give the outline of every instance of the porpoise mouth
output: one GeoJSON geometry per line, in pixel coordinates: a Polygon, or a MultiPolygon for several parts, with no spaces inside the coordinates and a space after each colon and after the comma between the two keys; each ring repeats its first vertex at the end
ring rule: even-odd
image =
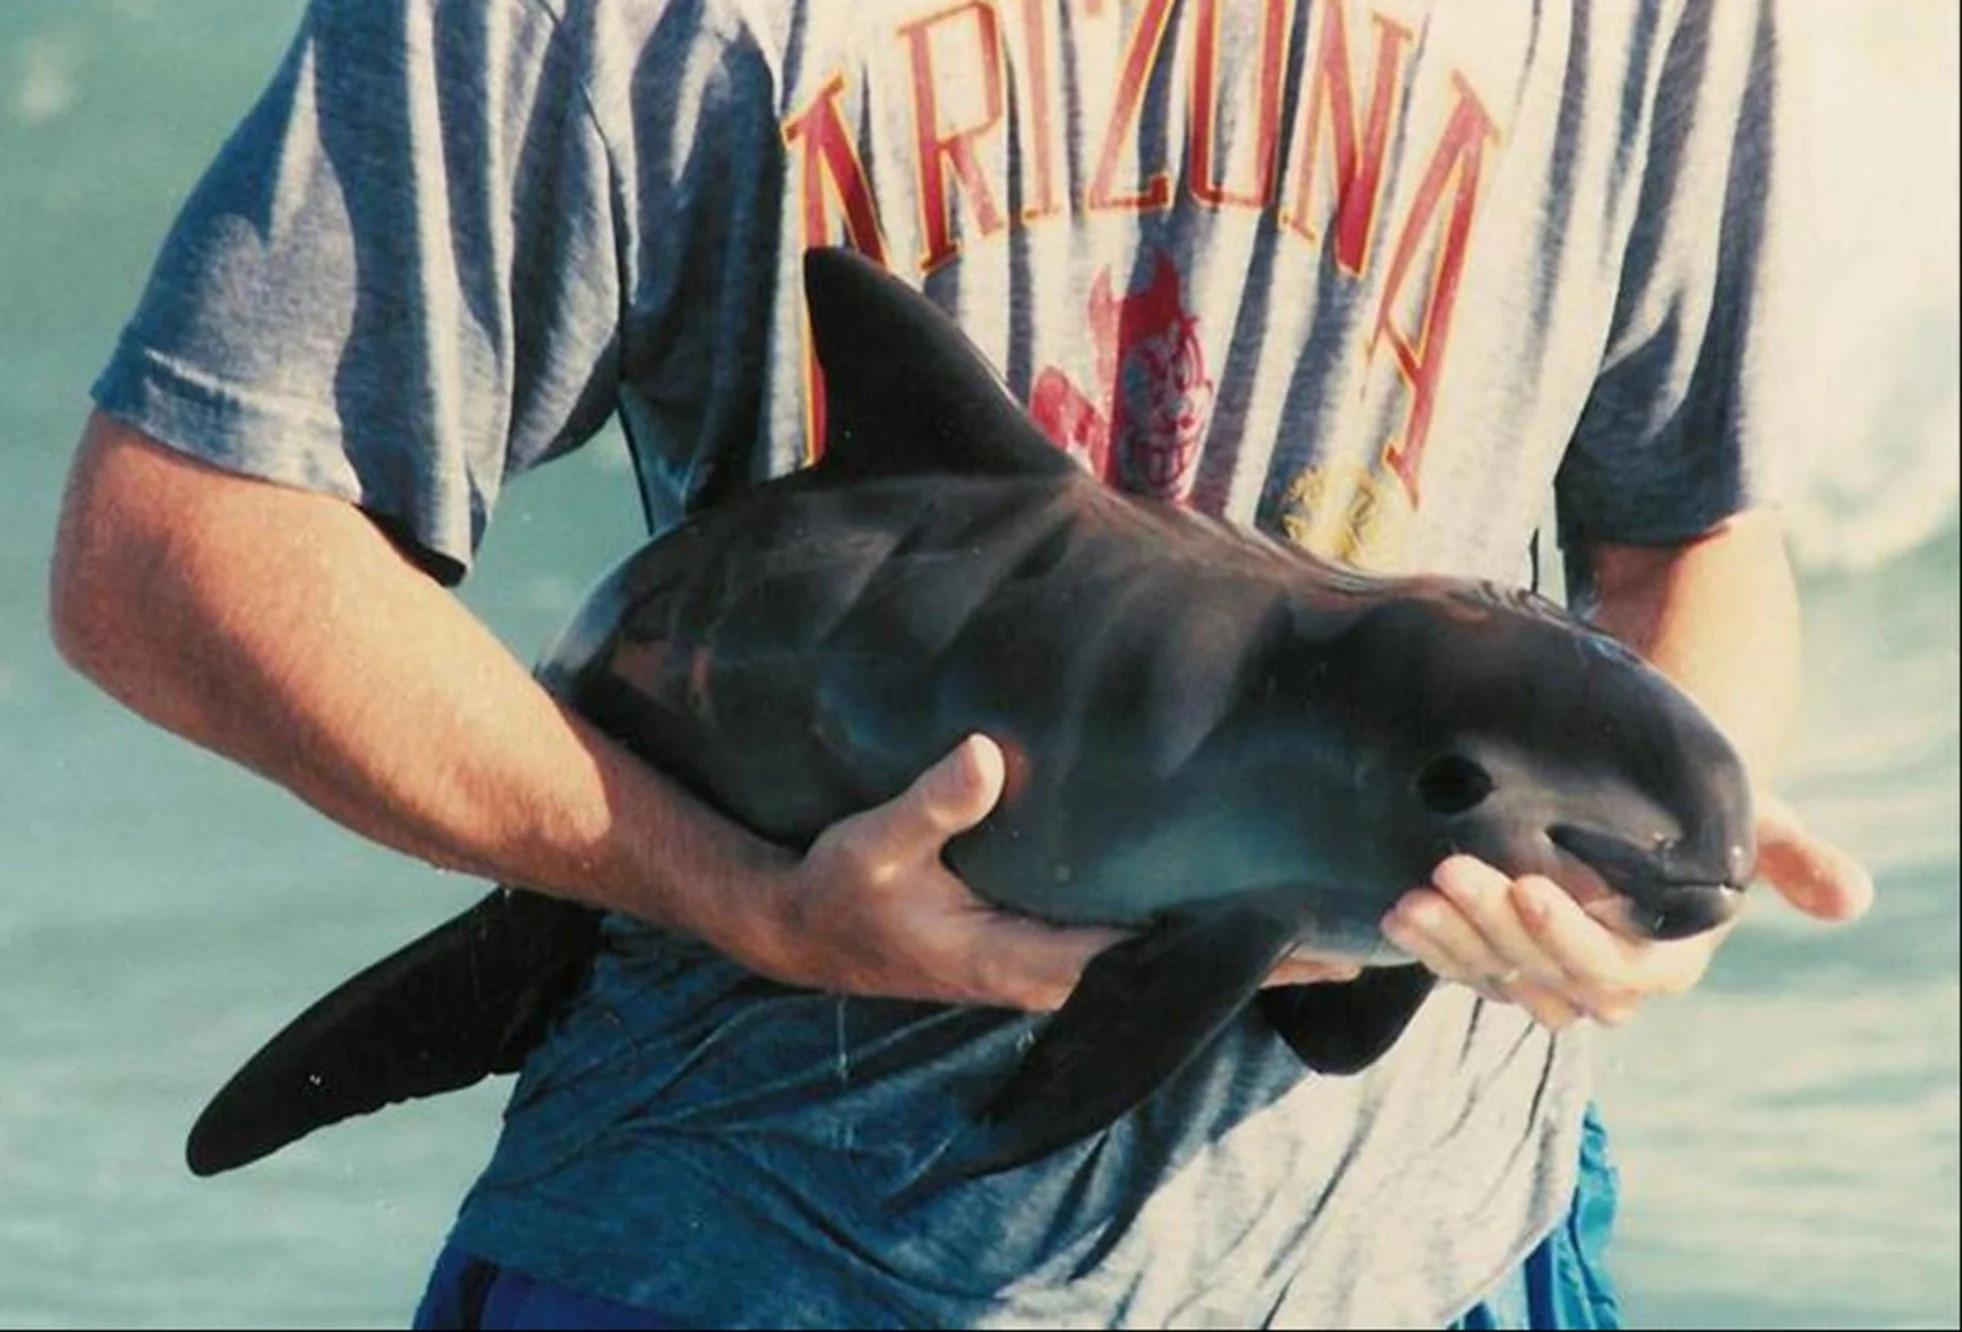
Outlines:
{"type": "Polygon", "coordinates": [[[1744,890],[1726,885],[1687,885],[1674,890],[1658,903],[1645,903],[1630,897],[1616,896],[1601,899],[1585,907],[1587,914],[1616,932],[1632,938],[1664,941],[1688,938],[1718,927],[1733,918],[1742,906],[1744,890]]]}
{"type": "Polygon", "coordinates": [[[1548,840],[1595,871],[1615,894],[1586,905],[1587,913],[1618,932],[1636,938],[1671,940],[1686,938],[1712,930],[1732,919],[1742,907],[1745,889],[1708,868],[1681,865],[1677,847],[1667,845],[1648,851],[1612,834],[1570,825],[1557,825],[1548,829],[1548,840]]]}

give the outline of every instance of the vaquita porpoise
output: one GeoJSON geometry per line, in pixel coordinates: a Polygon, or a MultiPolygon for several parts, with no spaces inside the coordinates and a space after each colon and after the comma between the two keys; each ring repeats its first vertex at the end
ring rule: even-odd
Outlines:
{"type": "MultiPolygon", "coordinates": [[[[988,819],[946,846],[946,863],[985,900],[1057,923],[1109,923],[1138,931],[1101,954],[943,1164],[956,1176],[1007,1170],[1095,1133],[1137,1106],[1252,1002],[1310,1069],[1355,1072],[1388,1050],[1428,994],[1432,977],[1385,945],[1378,920],[1448,854],[1470,852],[1510,874],[1549,874],[1601,919],[1631,936],[1676,939],[1730,918],[1755,861],[1749,789],[1740,758],[1694,702],[1618,643],[1534,595],[1463,579],[1363,577],[1205,515],[1108,489],[1051,445],[956,326],[928,299],[854,254],[818,250],[805,261],[807,305],[826,392],[826,442],[819,464],[721,503],[646,544],[600,582],[538,671],[546,689],[756,833],[799,848],[836,820],[891,798],[972,731],[991,735],[1010,759],[1008,788],[988,819]],[[1261,991],[1261,979],[1297,945],[1367,961],[1359,980],[1261,991]]],[[[241,1166],[331,1122],[515,1070],[580,984],[601,941],[592,910],[524,890],[504,889],[330,993],[274,1039],[217,1095],[192,1132],[187,1156],[200,1175],[241,1166]]]]}

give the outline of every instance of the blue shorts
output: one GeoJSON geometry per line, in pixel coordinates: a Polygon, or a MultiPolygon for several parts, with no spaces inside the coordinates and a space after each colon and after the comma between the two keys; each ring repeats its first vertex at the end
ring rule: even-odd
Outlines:
{"type": "MultiPolygon", "coordinates": [[[[1621,1327],[1619,1300],[1606,1269],[1605,1256],[1616,1208],[1619,1179],[1608,1153],[1605,1130],[1591,1105],[1585,1118],[1576,1196],[1566,1217],[1501,1286],[1450,1326],[1472,1332],[1501,1329],[1611,1329],[1621,1327]]],[[[592,1297],[478,1260],[451,1246],[440,1255],[415,1319],[416,1329],[665,1329],[684,1325],[652,1312],[592,1297]]]]}
{"type": "Polygon", "coordinates": [[[1607,1267],[1607,1255],[1618,1198],[1618,1173],[1609,1154],[1606,1130],[1592,1104],[1585,1112],[1578,1178],[1574,1197],[1566,1217],[1502,1285],[1450,1326],[1472,1332],[1502,1329],[1614,1329],[1622,1326],[1620,1301],[1607,1267]]]}

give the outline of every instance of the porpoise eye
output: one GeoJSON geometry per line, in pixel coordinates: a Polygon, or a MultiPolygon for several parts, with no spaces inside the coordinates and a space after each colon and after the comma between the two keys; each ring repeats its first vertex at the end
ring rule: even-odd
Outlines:
{"type": "Polygon", "coordinates": [[[1475,808],[1491,794],[1495,784],[1489,773],[1475,761],[1458,754],[1443,754],[1426,764],[1417,778],[1418,790],[1425,805],[1434,812],[1443,815],[1457,815],[1475,808]]]}

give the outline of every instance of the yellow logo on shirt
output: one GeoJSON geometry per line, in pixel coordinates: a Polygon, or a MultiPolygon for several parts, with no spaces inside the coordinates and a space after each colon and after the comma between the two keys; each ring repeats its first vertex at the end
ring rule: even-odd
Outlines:
{"type": "Polygon", "coordinates": [[[1407,491],[1393,476],[1384,476],[1360,464],[1345,460],[1307,469],[1294,478],[1285,492],[1277,518],[1282,533],[1290,542],[1316,556],[1367,571],[1385,573],[1400,571],[1415,510],[1407,491]]]}

